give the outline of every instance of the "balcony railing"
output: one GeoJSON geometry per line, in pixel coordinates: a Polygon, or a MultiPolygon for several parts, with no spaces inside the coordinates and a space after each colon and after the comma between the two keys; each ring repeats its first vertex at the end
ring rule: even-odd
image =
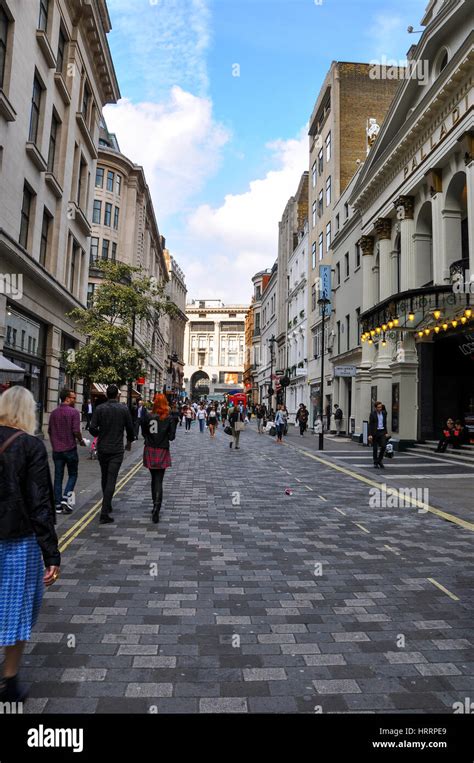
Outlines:
{"type": "Polygon", "coordinates": [[[469,258],[463,258],[459,260],[452,263],[450,267],[450,280],[452,284],[456,281],[459,281],[461,276],[462,281],[466,281],[466,275],[469,270],[469,258]]]}

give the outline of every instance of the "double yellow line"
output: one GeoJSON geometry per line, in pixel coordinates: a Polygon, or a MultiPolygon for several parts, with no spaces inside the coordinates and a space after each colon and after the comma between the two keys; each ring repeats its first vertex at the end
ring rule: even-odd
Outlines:
{"type": "MultiPolygon", "coordinates": [[[[86,528],[95,517],[99,514],[102,502],[101,498],[74,524],[59,538],[59,549],[62,554],[77,536],[86,528]]],[[[142,467],[142,462],[140,459],[139,463],[134,465],[127,473],[124,477],[120,479],[115,490],[115,494],[122,490],[125,485],[139,472],[142,467]]]]}

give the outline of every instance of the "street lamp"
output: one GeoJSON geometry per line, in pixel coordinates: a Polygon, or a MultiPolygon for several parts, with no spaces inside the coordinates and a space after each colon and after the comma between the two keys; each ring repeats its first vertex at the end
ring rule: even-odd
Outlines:
{"type": "Polygon", "coordinates": [[[274,344],[276,340],[275,336],[272,334],[271,338],[267,340],[270,346],[271,364],[270,383],[268,392],[269,400],[269,405],[270,411],[269,409],[270,416],[272,413],[272,399],[274,392],[272,385],[273,383],[273,370],[274,348],[274,344]]]}
{"type": "Polygon", "coordinates": [[[330,300],[324,294],[318,300],[318,304],[321,308],[322,320],[322,328],[321,333],[322,337],[321,350],[321,372],[320,395],[320,426],[321,428],[319,434],[319,450],[324,450],[324,435],[323,412],[323,397],[324,375],[324,344],[325,336],[324,332],[325,328],[326,308],[330,303],[330,300]]]}

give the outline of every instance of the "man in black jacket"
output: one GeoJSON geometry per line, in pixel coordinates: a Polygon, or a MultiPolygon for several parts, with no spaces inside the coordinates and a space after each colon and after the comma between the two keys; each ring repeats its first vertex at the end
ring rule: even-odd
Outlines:
{"type": "Polygon", "coordinates": [[[383,459],[385,452],[388,439],[387,422],[387,412],[384,405],[379,400],[375,404],[375,409],[370,413],[369,420],[369,444],[372,444],[373,450],[373,459],[375,468],[384,468],[383,459]]]}
{"type": "Polygon", "coordinates": [[[131,451],[131,445],[135,438],[135,434],[131,416],[127,407],[118,401],[119,391],[117,385],[110,385],[107,389],[107,402],[96,408],[93,414],[89,430],[92,435],[98,437],[97,446],[97,454],[101,469],[103,499],[100,520],[100,524],[106,524],[114,521],[110,515],[113,509],[111,504],[115,489],[117,479],[124,456],[124,432],[126,432],[127,440],[126,450],[131,451]]]}

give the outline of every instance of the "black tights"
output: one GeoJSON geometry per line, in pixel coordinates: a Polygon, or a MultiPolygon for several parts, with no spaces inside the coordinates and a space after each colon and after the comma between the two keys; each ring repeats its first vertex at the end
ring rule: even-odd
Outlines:
{"type": "Polygon", "coordinates": [[[152,498],[154,506],[161,508],[162,499],[163,495],[163,480],[165,472],[165,469],[150,469],[151,475],[151,486],[152,498]]]}

